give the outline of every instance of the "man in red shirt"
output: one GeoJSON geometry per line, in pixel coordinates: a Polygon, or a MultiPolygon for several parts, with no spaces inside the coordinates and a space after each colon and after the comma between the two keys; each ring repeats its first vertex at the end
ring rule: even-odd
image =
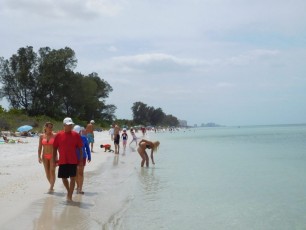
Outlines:
{"type": "Polygon", "coordinates": [[[81,137],[78,133],[72,131],[73,127],[73,122],[71,118],[68,117],[63,120],[64,130],[56,134],[53,144],[53,157],[55,162],[57,155],[57,151],[59,154],[59,158],[58,163],[59,167],[58,172],[58,178],[62,178],[63,183],[67,191],[67,201],[72,201],[72,196],[75,186],[77,167],[78,164],[81,165],[83,161],[78,161],[77,152],[77,148],[79,149],[82,160],[83,151],[82,153],[82,145],[83,145],[81,137]],[[71,178],[69,183],[68,178],[71,178]]]}

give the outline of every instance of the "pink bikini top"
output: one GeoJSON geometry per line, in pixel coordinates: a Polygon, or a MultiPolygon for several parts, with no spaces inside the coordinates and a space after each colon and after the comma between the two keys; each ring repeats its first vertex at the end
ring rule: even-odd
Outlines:
{"type": "Polygon", "coordinates": [[[43,138],[42,141],[42,145],[53,145],[54,139],[54,137],[51,137],[48,141],[47,138],[43,138]]]}

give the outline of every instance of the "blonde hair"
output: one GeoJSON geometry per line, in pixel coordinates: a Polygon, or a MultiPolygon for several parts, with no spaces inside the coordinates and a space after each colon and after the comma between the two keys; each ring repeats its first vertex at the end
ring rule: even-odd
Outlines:
{"type": "Polygon", "coordinates": [[[160,144],[160,142],[159,141],[155,141],[154,143],[153,141],[153,149],[152,147],[154,153],[155,152],[156,152],[160,144]]]}

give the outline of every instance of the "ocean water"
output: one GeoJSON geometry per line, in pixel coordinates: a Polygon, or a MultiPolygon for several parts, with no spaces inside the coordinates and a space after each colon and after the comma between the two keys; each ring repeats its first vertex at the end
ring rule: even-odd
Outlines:
{"type": "MultiPolygon", "coordinates": [[[[160,141],[161,145],[155,156],[156,165],[145,168],[140,168],[140,158],[133,148],[129,149],[125,158],[120,157],[117,163],[114,158],[113,164],[107,164],[112,168],[104,169],[105,177],[104,186],[115,181],[118,186],[111,185],[114,192],[106,196],[115,212],[111,217],[102,221],[100,212],[96,212],[96,220],[100,220],[103,229],[143,229],[147,230],[166,229],[211,229],[215,230],[234,229],[252,229],[256,230],[269,229],[306,229],[306,125],[288,125],[284,126],[221,127],[213,128],[198,128],[182,130],[174,132],[154,133],[149,133],[147,138],[160,141]],[[106,182],[110,177],[111,173],[112,182],[106,182]]],[[[105,205],[105,201],[99,204],[105,205]]]]}

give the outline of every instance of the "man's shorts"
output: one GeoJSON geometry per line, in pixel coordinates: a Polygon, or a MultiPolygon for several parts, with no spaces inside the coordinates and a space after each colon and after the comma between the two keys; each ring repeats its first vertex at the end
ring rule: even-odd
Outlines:
{"type": "Polygon", "coordinates": [[[87,139],[89,143],[94,143],[94,135],[92,133],[88,133],[87,135],[87,139]]]}
{"type": "Polygon", "coordinates": [[[119,145],[120,140],[120,136],[121,135],[117,134],[114,139],[114,144],[118,144],[119,145]]]}
{"type": "Polygon", "coordinates": [[[62,164],[64,165],[59,165],[58,174],[58,178],[65,178],[74,177],[76,176],[77,168],[77,164],[62,164]]]}

